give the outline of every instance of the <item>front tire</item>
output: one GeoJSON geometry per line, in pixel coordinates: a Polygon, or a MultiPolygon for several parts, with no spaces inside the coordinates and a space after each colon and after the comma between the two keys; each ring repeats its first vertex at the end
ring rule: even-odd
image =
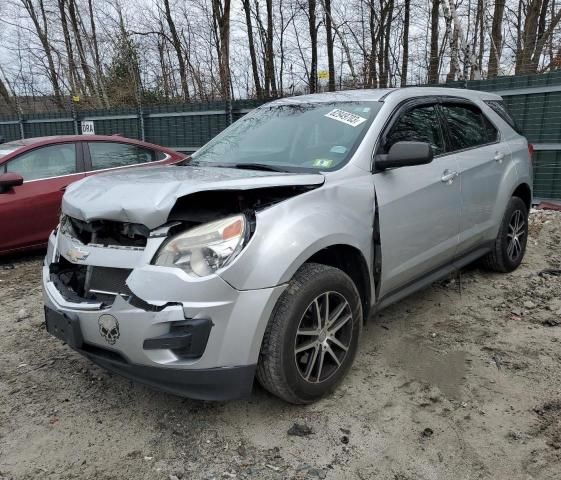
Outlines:
{"type": "Polygon", "coordinates": [[[348,275],[336,268],[319,264],[309,263],[303,265],[297,272],[275,306],[264,336],[257,371],[257,379],[266,390],[290,403],[304,404],[313,402],[334,390],[352,365],[357,349],[362,323],[362,308],[359,294],[356,287],[348,275]]]}
{"type": "Polygon", "coordinates": [[[489,269],[497,272],[506,273],[513,271],[519,266],[523,259],[526,249],[528,233],[528,210],[523,200],[518,197],[512,197],[507,205],[493,249],[483,260],[484,265],[489,269]]]}

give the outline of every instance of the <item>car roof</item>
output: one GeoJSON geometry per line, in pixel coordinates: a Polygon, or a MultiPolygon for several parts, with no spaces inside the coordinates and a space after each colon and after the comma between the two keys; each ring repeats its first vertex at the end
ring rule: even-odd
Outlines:
{"type": "Polygon", "coordinates": [[[24,139],[20,139],[0,144],[0,148],[6,150],[6,147],[12,147],[8,153],[0,157],[0,164],[9,160],[13,157],[36,147],[61,143],[84,141],[106,141],[132,144],[156,149],[172,155],[186,156],[179,152],[166,147],[118,135],[57,135],[53,136],[32,137],[24,139]]]}
{"type": "Polygon", "coordinates": [[[406,99],[411,97],[434,96],[448,96],[468,99],[471,100],[501,100],[500,96],[492,93],[458,88],[434,87],[406,87],[402,88],[368,89],[361,89],[322,93],[305,95],[285,98],[274,101],[266,105],[298,104],[303,103],[323,103],[353,101],[383,101],[385,98],[394,97],[406,99]]]}
{"type": "MultiPolygon", "coordinates": [[[[25,146],[41,144],[46,144],[63,142],[82,141],[112,141],[130,143],[147,144],[149,143],[145,142],[115,134],[116,135],[59,135],[49,136],[33,137],[15,140],[2,144],[5,145],[18,145],[25,146]]],[[[161,146],[153,145],[159,147],[161,146]]]]}

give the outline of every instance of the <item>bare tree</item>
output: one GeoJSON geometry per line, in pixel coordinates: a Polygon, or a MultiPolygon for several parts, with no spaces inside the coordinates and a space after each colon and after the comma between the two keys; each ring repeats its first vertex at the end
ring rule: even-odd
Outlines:
{"type": "Polygon", "coordinates": [[[172,45],[176,53],[183,96],[185,101],[189,101],[189,90],[187,78],[186,64],[180,38],[177,32],[176,26],[170,8],[169,0],[163,0],[164,3],[165,15],[168,27],[170,31],[172,45]]]}
{"type": "Polygon", "coordinates": [[[318,61],[318,37],[317,35],[318,29],[316,17],[316,0],[308,0],[308,11],[309,31],[311,46],[311,59],[309,71],[309,89],[310,93],[315,93],[317,90],[318,77],[317,79],[318,61]]]}
{"type": "Polygon", "coordinates": [[[36,34],[42,46],[48,64],[47,74],[53,89],[56,103],[63,108],[63,99],[62,92],[59,81],[59,77],[56,69],[54,57],[54,50],[49,39],[49,28],[45,6],[43,0],[39,0],[37,7],[33,0],[20,0],[24,8],[27,12],[35,28],[36,34]]]}
{"type": "Polygon", "coordinates": [[[409,60],[409,36],[410,16],[411,4],[410,0],[404,0],[404,13],[403,34],[402,39],[403,51],[402,56],[401,79],[401,86],[403,87],[407,85],[408,66],[409,60]]]}
{"type": "Polygon", "coordinates": [[[500,63],[500,59],[502,50],[503,35],[502,34],[502,25],[505,6],[505,0],[495,0],[491,34],[491,41],[487,77],[495,77],[498,73],[498,67],[500,63]]]}
{"type": "Polygon", "coordinates": [[[231,98],[230,75],[230,20],[231,0],[212,0],[213,22],[215,33],[218,40],[216,46],[218,58],[220,77],[220,87],[222,98],[229,101],[231,98]]]}
{"type": "Polygon", "coordinates": [[[332,19],[331,0],[323,0],[323,5],[325,13],[326,39],[327,50],[328,64],[328,73],[329,77],[328,82],[328,87],[329,91],[335,91],[335,73],[334,50],[334,39],[332,29],[332,19]]]}
{"type": "Polygon", "coordinates": [[[530,0],[525,9],[525,15],[524,24],[519,34],[518,41],[518,47],[516,51],[516,63],[515,74],[521,74],[536,73],[546,44],[550,41],[557,26],[561,19],[561,10],[552,15],[548,22],[550,0],[530,0]]]}
{"type": "Polygon", "coordinates": [[[430,20],[430,47],[428,73],[428,82],[431,84],[438,83],[439,75],[439,16],[440,0],[432,0],[432,4],[430,20]]]}
{"type": "Polygon", "coordinates": [[[243,9],[244,9],[247,32],[250,57],[252,68],[254,86],[256,95],[259,99],[263,98],[263,94],[257,60],[253,30],[251,6],[250,0],[242,0],[243,9]]]}

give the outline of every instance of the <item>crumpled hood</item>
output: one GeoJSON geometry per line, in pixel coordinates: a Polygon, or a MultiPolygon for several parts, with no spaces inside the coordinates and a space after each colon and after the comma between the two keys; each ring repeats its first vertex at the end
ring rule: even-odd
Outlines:
{"type": "Polygon", "coordinates": [[[178,198],[197,192],[213,190],[245,190],[268,187],[285,186],[320,185],[325,181],[324,176],[318,173],[304,174],[281,173],[229,168],[177,166],[140,168],[94,175],[68,186],[62,202],[62,211],[66,214],[84,221],[102,219],[143,224],[151,229],[155,228],[165,223],[178,198]]]}

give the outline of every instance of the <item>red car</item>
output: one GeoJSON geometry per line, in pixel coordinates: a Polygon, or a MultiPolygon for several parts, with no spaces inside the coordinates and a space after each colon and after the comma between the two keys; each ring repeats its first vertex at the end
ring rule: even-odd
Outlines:
{"type": "Polygon", "coordinates": [[[57,223],[62,195],[69,184],[90,175],[114,169],[177,163],[185,159],[185,155],[164,147],[118,136],[92,136],[61,136],[32,138],[0,144],[0,254],[10,253],[18,250],[42,246],[46,244],[50,233],[57,223]]]}

